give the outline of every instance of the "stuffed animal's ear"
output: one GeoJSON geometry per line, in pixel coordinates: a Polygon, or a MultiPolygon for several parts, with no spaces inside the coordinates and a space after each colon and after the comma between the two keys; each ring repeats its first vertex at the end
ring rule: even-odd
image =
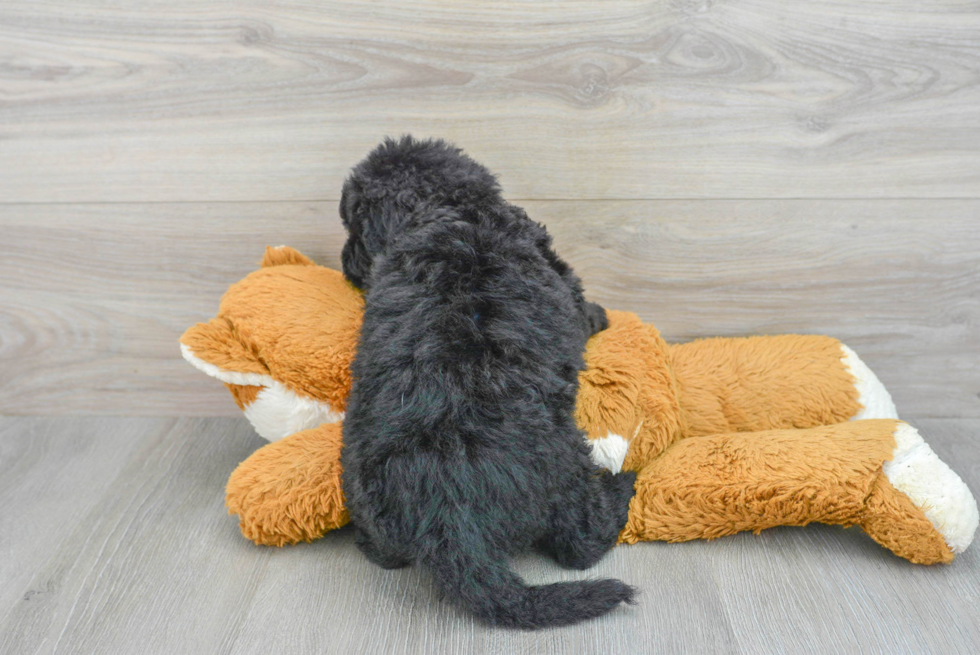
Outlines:
{"type": "Polygon", "coordinates": [[[273,247],[269,246],[266,250],[260,266],[265,267],[284,265],[315,265],[314,262],[298,251],[290,247],[286,246],[273,247]]]}
{"type": "Polygon", "coordinates": [[[246,347],[237,336],[231,323],[226,319],[219,316],[206,323],[199,323],[186,331],[180,339],[181,351],[186,360],[201,371],[224,382],[233,384],[263,386],[271,373],[254,352],[246,347]]]}

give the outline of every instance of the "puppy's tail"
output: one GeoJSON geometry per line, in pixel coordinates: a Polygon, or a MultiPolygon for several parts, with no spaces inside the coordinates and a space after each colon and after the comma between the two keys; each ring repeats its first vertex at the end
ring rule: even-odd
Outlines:
{"type": "Polygon", "coordinates": [[[528,587],[520,577],[511,571],[504,560],[493,558],[480,546],[471,542],[462,548],[447,547],[445,543],[440,549],[429,552],[420,562],[432,571],[444,593],[449,597],[491,625],[525,629],[535,629],[572,624],[602,615],[624,602],[632,604],[635,591],[633,587],[614,579],[587,580],[528,587]]]}

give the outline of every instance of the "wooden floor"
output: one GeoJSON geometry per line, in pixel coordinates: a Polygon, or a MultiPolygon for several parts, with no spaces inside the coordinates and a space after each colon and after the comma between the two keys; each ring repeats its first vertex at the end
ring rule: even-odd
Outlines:
{"type": "MultiPolygon", "coordinates": [[[[640,604],[586,625],[539,634],[491,631],[438,602],[429,583],[415,571],[377,572],[358,556],[344,531],[308,546],[270,551],[245,542],[222,506],[228,472],[260,444],[223,387],[182,362],[176,340],[187,326],[212,316],[223,289],[255,268],[265,245],[289,244],[336,268],[343,236],[336,209],[344,174],[385,134],[450,137],[499,174],[506,195],[548,226],[559,250],[581,275],[591,300],[640,314],[673,341],[707,336],[791,332],[832,334],[857,350],[893,393],[901,414],[912,418],[977,493],[980,483],[980,9],[975,0],[810,1],[752,0],[467,1],[253,0],[3,0],[0,11],[0,652],[140,653],[303,652],[697,652],[980,652],[980,545],[948,567],[916,568],[887,554],[858,532],[818,526],[681,545],[649,544],[617,549],[590,574],[619,576],[642,588],[640,604]]],[[[547,562],[528,558],[519,565],[532,581],[568,578],[547,562]]]]}
{"type": "MultiPolygon", "coordinates": [[[[815,525],[685,544],[651,543],[617,547],[587,574],[561,570],[548,559],[526,557],[516,567],[532,583],[592,576],[616,576],[641,588],[638,604],[574,627],[531,633],[489,629],[438,599],[430,580],[414,569],[384,572],[363,559],[346,529],[311,544],[278,549],[255,546],[240,537],[236,519],[223,512],[223,482],[235,465],[262,443],[243,419],[61,418],[0,418],[0,577],[0,653],[410,653],[928,653],[973,653],[980,642],[980,549],[973,548],[948,566],[920,567],[894,557],[857,530],[815,525]]],[[[980,488],[979,419],[924,419],[914,422],[942,458],[953,463],[973,489],[980,488]]]]}

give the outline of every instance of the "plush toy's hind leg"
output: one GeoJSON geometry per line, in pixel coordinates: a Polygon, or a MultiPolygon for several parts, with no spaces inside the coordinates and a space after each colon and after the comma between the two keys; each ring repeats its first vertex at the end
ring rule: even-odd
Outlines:
{"type": "Polygon", "coordinates": [[[852,351],[835,339],[816,335],[781,335],[756,337],[705,339],[670,347],[671,362],[676,380],[685,437],[728,432],[813,427],[837,423],[856,418],[896,418],[890,398],[880,382],[852,351]]]}
{"type": "Polygon", "coordinates": [[[811,522],[851,525],[860,524],[876,541],[901,556],[918,563],[946,562],[969,545],[977,526],[977,506],[965,484],[932,453],[910,425],[892,420],[864,420],[802,430],[779,430],[694,437],[680,441],[640,471],[627,525],[619,540],[629,543],[645,540],[682,541],[699,538],[713,538],[748,530],[758,531],[780,525],[804,525],[811,522]]]}
{"type": "Polygon", "coordinates": [[[616,543],[618,534],[627,521],[630,501],[633,496],[636,474],[632,472],[612,474],[604,470],[599,476],[588,479],[588,483],[577,497],[564,499],[562,505],[554,509],[550,533],[536,544],[538,548],[551,556],[561,565],[572,568],[584,569],[593,565],[616,543]]]}
{"type": "Polygon", "coordinates": [[[840,344],[842,355],[841,362],[854,381],[854,386],[858,393],[858,403],[862,406],[859,410],[850,420],[856,420],[880,418],[898,419],[897,410],[888,391],[873,372],[858,356],[855,352],[844,344],[840,344]]]}

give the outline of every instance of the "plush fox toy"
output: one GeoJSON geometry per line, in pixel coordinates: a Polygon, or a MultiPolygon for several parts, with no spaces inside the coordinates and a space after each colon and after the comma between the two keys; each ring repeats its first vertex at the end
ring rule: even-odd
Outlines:
{"type": "MultiPolygon", "coordinates": [[[[815,522],[860,526],[870,537],[896,554],[920,565],[950,561],[970,544],[978,524],[978,507],[966,484],[936,455],[913,427],[899,420],[888,392],[852,350],[830,337],[793,335],[710,339],[668,346],[654,327],[628,312],[609,311],[609,328],[588,341],[575,418],[591,442],[594,461],[612,471],[637,471],[636,492],[620,542],[705,540],[744,531],[815,522]]],[[[238,515],[243,535],[259,544],[279,545],[313,540],[348,522],[341,489],[341,428],[363,308],[363,296],[336,271],[319,266],[291,247],[268,248],[261,268],[227,290],[215,319],[192,327],[180,338],[183,355],[193,366],[225,383],[259,434],[270,442],[239,465],[228,481],[226,501],[230,512],[238,515]]]]}

